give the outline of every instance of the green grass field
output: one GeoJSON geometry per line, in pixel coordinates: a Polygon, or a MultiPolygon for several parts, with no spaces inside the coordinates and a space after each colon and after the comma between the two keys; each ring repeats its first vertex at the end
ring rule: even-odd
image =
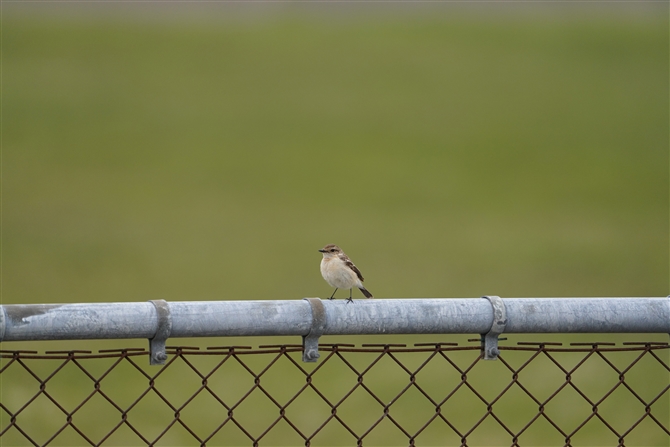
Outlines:
{"type": "MultiPolygon", "coordinates": [[[[379,298],[470,297],[492,294],[508,297],[615,296],[665,296],[669,294],[668,6],[632,16],[566,7],[551,14],[524,14],[523,6],[499,16],[445,6],[407,15],[352,8],[343,14],[309,13],[308,8],[237,15],[225,5],[193,15],[166,14],[160,5],[103,13],[101,5],[40,4],[29,7],[9,3],[2,6],[2,303],[299,299],[308,296],[328,297],[332,291],[319,275],[319,248],[330,242],[342,246],[364,273],[369,290],[379,298]]],[[[2,349],[100,349],[115,346],[144,346],[146,341],[3,343],[2,349]]],[[[326,337],[325,343],[416,342],[418,337],[326,337]]],[[[638,339],[667,341],[667,335],[596,337],[620,340],[638,339]]],[[[230,340],[178,340],[188,345],[230,345],[230,340]]],[[[246,339],[243,344],[296,343],[300,340],[246,339]]],[[[25,385],[2,381],[3,396],[25,385]]],[[[648,445],[667,445],[667,436],[659,434],[648,445]]],[[[382,445],[404,445],[406,440],[383,440],[382,445]]],[[[334,434],[333,445],[351,442],[334,434]]],[[[172,445],[189,444],[188,438],[176,438],[172,445]]],[[[575,336],[530,338],[575,340],[575,336]]],[[[649,378],[668,382],[663,374],[649,378]]]]}

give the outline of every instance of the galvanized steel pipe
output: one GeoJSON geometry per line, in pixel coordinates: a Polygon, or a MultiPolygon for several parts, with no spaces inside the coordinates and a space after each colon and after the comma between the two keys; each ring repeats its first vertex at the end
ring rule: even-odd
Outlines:
{"type": "MultiPolygon", "coordinates": [[[[386,299],[358,300],[348,305],[344,300],[322,301],[326,317],[322,335],[403,334],[485,334],[493,327],[493,308],[488,300],[470,299],[386,299]]],[[[670,333],[670,297],[658,298],[505,298],[506,320],[505,333],[670,333]]],[[[149,338],[156,336],[159,317],[155,306],[150,302],[134,303],[42,304],[0,306],[0,341],[149,338]]],[[[307,300],[168,302],[171,321],[170,337],[190,337],[307,335],[311,332],[313,313],[307,300]]]]}

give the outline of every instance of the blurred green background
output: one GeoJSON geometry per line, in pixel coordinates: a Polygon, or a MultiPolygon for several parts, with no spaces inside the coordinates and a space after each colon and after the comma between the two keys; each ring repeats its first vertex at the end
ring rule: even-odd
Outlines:
{"type": "MultiPolygon", "coordinates": [[[[319,275],[320,247],[331,242],[342,246],[364,273],[368,289],[378,298],[471,297],[492,294],[508,297],[617,296],[667,296],[669,287],[668,140],[668,6],[490,4],[468,7],[454,4],[424,5],[185,4],[6,3],[2,4],[2,303],[298,299],[308,296],[328,297],[332,290],[319,275]]],[[[130,346],[125,342],[3,343],[3,349],[130,346]]],[[[185,344],[222,344],[220,340],[185,340],[185,344]]],[[[364,343],[375,337],[323,340],[364,343]]],[[[667,373],[652,378],[667,382],[667,373]]],[[[668,340],[662,335],[642,338],[668,340]]]]}

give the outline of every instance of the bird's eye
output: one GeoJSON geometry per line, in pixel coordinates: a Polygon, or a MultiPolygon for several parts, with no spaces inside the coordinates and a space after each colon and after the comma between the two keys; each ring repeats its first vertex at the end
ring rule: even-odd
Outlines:
{"type": "Polygon", "coordinates": [[[335,252],[335,249],[331,249],[330,252],[335,252]]]}

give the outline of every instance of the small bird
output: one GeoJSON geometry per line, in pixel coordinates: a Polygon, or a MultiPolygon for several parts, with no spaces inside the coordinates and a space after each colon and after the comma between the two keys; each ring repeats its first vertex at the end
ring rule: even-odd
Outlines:
{"type": "Polygon", "coordinates": [[[350,296],[347,300],[347,304],[353,302],[352,295],[352,290],[354,286],[360,289],[363,294],[368,298],[373,298],[373,296],[362,284],[364,279],[360,271],[343,251],[337,246],[331,243],[318,251],[324,255],[320,265],[321,274],[327,283],[331,286],[336,288],[329,300],[333,299],[335,294],[339,288],[350,289],[350,296]]]}

